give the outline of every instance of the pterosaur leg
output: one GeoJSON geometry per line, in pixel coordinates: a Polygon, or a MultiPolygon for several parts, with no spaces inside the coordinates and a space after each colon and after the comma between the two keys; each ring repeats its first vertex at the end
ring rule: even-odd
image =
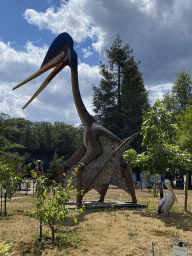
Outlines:
{"type": "Polygon", "coordinates": [[[132,202],[135,203],[137,202],[136,198],[135,191],[133,184],[133,180],[131,171],[127,169],[130,167],[128,167],[126,161],[125,163],[123,159],[121,159],[120,162],[120,169],[122,176],[124,179],[126,183],[129,193],[130,194],[132,198],[132,202]]]}
{"type": "Polygon", "coordinates": [[[62,174],[65,174],[68,169],[72,166],[76,164],[82,159],[85,154],[86,150],[86,147],[83,145],[81,145],[75,153],[66,161],[60,166],[60,183],[63,184],[64,184],[64,175],[62,174]]]}
{"type": "Polygon", "coordinates": [[[92,146],[92,150],[81,159],[80,159],[82,164],[85,165],[89,164],[92,161],[97,157],[100,155],[101,155],[102,151],[103,151],[101,146],[99,142],[97,144],[96,142],[93,148],[92,146]]]}
{"type": "Polygon", "coordinates": [[[109,184],[105,184],[104,186],[103,184],[100,194],[100,198],[99,202],[103,202],[106,194],[109,187],[109,184]]]}

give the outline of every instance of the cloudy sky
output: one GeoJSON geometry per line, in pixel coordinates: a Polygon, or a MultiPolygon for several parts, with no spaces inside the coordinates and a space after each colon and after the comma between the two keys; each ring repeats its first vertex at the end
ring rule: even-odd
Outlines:
{"type": "Polygon", "coordinates": [[[81,123],[73,102],[71,87],[70,70],[68,66],[57,75],[40,95],[24,110],[22,108],[48,75],[48,72],[36,79],[14,91],[11,89],[39,69],[50,45],[57,35],[63,32],[69,33],[74,38],[74,48],[78,55],[78,66],[80,89],[86,107],[92,114],[92,84],[99,85],[101,78],[99,71],[100,61],[105,61],[106,56],[105,52],[112,44],[119,34],[123,41],[123,45],[128,44],[132,49],[136,61],[141,61],[140,70],[143,74],[143,78],[146,89],[150,91],[150,100],[152,105],[156,98],[162,98],[162,94],[170,90],[177,74],[183,69],[187,72],[191,72],[192,56],[192,0],[178,0],[69,0],[1,0],[0,9],[0,112],[8,114],[12,117],[23,117],[32,121],[47,121],[53,123],[58,121],[77,126],[81,123]]]}

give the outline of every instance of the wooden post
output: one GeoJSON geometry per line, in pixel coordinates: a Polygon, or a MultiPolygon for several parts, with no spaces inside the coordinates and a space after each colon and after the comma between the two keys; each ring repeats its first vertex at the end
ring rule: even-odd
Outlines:
{"type": "Polygon", "coordinates": [[[6,207],[7,191],[7,187],[6,186],[3,188],[4,192],[4,209],[5,213],[4,211],[5,217],[7,216],[6,207]]]}
{"type": "Polygon", "coordinates": [[[153,256],[155,256],[154,251],[154,245],[152,241],[152,250],[153,256]]]}
{"type": "Polygon", "coordinates": [[[184,210],[187,211],[187,204],[188,190],[188,184],[189,176],[189,172],[187,172],[186,175],[185,189],[185,201],[184,210]]]}
{"type": "Polygon", "coordinates": [[[35,183],[34,185],[34,179],[32,180],[33,182],[33,197],[35,193],[35,185],[34,187],[35,183]]]}

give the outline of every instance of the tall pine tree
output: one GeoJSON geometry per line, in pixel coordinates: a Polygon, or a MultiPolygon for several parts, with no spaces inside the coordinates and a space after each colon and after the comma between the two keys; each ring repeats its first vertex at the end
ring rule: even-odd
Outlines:
{"type": "MultiPolygon", "coordinates": [[[[142,123],[142,113],[149,108],[148,94],[144,86],[142,76],[138,69],[139,63],[136,63],[132,54],[132,48],[131,50],[128,44],[121,48],[122,41],[119,35],[107,52],[109,64],[110,65],[102,64],[100,68],[100,72],[103,77],[101,80],[99,87],[93,86],[94,95],[93,100],[94,111],[96,116],[103,125],[120,138],[123,139],[130,136],[136,132],[139,131],[142,123]]],[[[133,148],[138,152],[142,152],[141,144],[142,138],[138,137],[132,144],[133,148]]]]}

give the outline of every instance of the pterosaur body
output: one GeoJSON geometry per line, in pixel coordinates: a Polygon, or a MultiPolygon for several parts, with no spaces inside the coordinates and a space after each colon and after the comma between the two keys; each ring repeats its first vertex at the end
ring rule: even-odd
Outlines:
{"type": "MultiPolygon", "coordinates": [[[[23,108],[25,108],[51,81],[64,67],[68,65],[71,69],[71,73],[72,89],[74,101],[80,118],[84,127],[84,133],[83,144],[71,158],[64,163],[61,167],[61,171],[65,172],[72,166],[78,163],[82,163],[84,167],[97,157],[102,154],[103,150],[100,141],[100,136],[105,137],[111,141],[120,145],[124,142],[104,127],[94,118],[89,114],[82,100],[79,89],[78,77],[77,62],[77,55],[73,48],[73,40],[70,35],[66,33],[62,33],[55,39],[51,45],[39,70],[34,74],[12,89],[15,89],[37,77],[50,69],[55,68],[32,97],[23,108]],[[85,154],[87,149],[88,145],[90,145],[91,149],[88,154],[85,154]]],[[[108,189],[106,185],[104,190],[108,189]]],[[[105,194],[106,190],[102,193],[105,194]]]]}

